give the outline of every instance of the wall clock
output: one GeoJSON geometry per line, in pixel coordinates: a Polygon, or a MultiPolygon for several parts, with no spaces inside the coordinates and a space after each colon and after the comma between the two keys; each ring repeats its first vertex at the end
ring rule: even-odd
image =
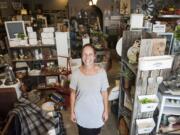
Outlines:
{"type": "Polygon", "coordinates": [[[137,9],[142,13],[145,15],[149,15],[153,12],[155,5],[154,6],[154,1],[152,0],[139,0],[139,2],[137,6],[137,9]]]}

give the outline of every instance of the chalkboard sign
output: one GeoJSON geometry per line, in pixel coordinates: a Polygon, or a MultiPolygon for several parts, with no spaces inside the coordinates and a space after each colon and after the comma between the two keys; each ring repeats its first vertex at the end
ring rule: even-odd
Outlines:
{"type": "Polygon", "coordinates": [[[11,40],[15,38],[15,34],[22,33],[26,36],[25,28],[24,23],[24,21],[6,21],[5,24],[5,26],[7,34],[9,40],[11,40]]]}

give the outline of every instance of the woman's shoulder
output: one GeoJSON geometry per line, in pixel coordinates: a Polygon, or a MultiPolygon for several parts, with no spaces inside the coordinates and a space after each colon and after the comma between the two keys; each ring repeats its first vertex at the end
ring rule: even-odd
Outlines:
{"type": "Polygon", "coordinates": [[[72,75],[76,75],[79,74],[79,70],[80,70],[78,67],[76,70],[75,68],[72,72],[72,75]]]}
{"type": "Polygon", "coordinates": [[[97,64],[95,68],[97,73],[104,73],[105,72],[104,68],[103,68],[99,66],[97,64]]]}

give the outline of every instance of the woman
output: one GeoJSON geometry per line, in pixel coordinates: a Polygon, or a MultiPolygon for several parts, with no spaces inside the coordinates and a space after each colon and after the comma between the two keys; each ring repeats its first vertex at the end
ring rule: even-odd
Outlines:
{"type": "Polygon", "coordinates": [[[96,52],[93,46],[89,44],[86,44],[82,49],[82,59],[83,65],[73,72],[71,79],[70,88],[72,89],[71,92],[71,120],[77,124],[79,132],[79,135],[97,135],[101,132],[101,128],[107,120],[108,118],[108,96],[107,89],[109,85],[107,78],[107,74],[106,74],[105,70],[94,64],[96,52]]]}

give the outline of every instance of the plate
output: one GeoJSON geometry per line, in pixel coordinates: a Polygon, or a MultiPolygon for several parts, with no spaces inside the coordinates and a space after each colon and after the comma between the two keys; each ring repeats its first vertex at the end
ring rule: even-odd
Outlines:
{"type": "Polygon", "coordinates": [[[50,112],[50,111],[54,111],[54,107],[55,103],[50,101],[48,102],[44,102],[46,103],[42,104],[41,108],[45,111],[50,112]]]}
{"type": "Polygon", "coordinates": [[[116,51],[119,56],[123,55],[122,54],[122,38],[120,38],[117,43],[116,46],[116,51]]]}

